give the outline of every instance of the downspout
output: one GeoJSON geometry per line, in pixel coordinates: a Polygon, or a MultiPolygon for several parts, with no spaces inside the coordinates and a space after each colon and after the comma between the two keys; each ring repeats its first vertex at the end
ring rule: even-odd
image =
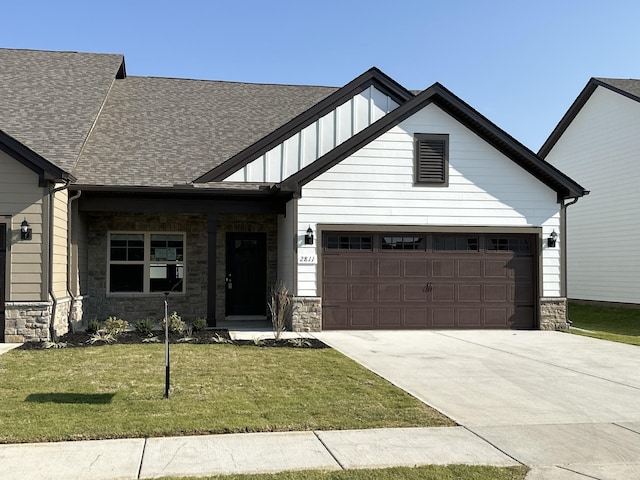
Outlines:
{"type": "Polygon", "coordinates": [[[49,326],[49,330],[51,341],[56,342],[57,340],[57,335],[55,329],[55,324],[56,312],[58,304],[58,300],[53,289],[53,259],[54,219],[54,195],[58,192],[67,189],[71,181],[67,179],[65,181],[65,185],[55,188],[49,192],[49,222],[48,226],[49,230],[48,247],[49,258],[48,273],[48,283],[49,295],[52,300],[52,308],[49,326]]]}
{"type": "MultiPolygon", "coordinates": [[[[561,289],[560,293],[561,297],[567,298],[567,282],[568,284],[567,275],[567,238],[566,215],[566,208],[578,202],[579,197],[573,197],[571,201],[567,203],[561,202],[560,233],[562,241],[561,256],[560,260],[561,262],[561,289]]],[[[571,326],[571,321],[568,317],[568,308],[565,314],[567,324],[571,326]]],[[[588,191],[584,193],[587,195],[588,191]]]]}
{"type": "Polygon", "coordinates": [[[71,299],[71,303],[67,318],[68,328],[70,332],[75,333],[75,328],[72,320],[73,314],[73,308],[76,302],[76,297],[72,291],[71,286],[72,251],[72,221],[73,217],[72,212],[72,205],[73,201],[78,199],[81,195],[83,191],[79,190],[76,194],[68,199],[67,210],[67,264],[66,275],[67,279],[66,284],[67,293],[71,299]]]}

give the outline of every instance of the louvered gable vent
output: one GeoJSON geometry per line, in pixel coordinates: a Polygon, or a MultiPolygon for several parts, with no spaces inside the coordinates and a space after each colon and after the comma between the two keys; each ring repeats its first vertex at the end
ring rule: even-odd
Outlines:
{"type": "Polygon", "coordinates": [[[415,134],[415,140],[416,162],[416,183],[421,183],[442,185],[447,183],[448,177],[448,135],[440,134],[415,134]]]}

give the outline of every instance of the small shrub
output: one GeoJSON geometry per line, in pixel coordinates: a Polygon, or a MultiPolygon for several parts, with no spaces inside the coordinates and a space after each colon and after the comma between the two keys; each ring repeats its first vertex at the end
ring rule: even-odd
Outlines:
{"type": "Polygon", "coordinates": [[[292,338],[288,339],[288,343],[292,345],[293,347],[297,348],[301,348],[310,347],[311,343],[308,339],[300,337],[295,337],[297,338],[292,338]]]}
{"type": "Polygon", "coordinates": [[[101,326],[100,321],[99,321],[95,318],[87,322],[86,332],[89,334],[93,334],[97,333],[101,326]]]}
{"type": "Polygon", "coordinates": [[[88,341],[92,345],[99,342],[103,343],[107,343],[109,344],[117,342],[115,335],[103,330],[101,330],[93,334],[92,334],[88,341]]]}
{"type": "Polygon", "coordinates": [[[149,337],[153,336],[154,319],[150,318],[146,318],[137,321],[135,325],[135,329],[141,336],[149,337]]]}
{"type": "Polygon", "coordinates": [[[160,343],[160,339],[156,336],[153,336],[142,339],[143,344],[144,343],[160,343]]]}
{"type": "Polygon", "coordinates": [[[291,315],[292,305],[292,296],[282,281],[279,281],[276,285],[272,286],[268,305],[270,311],[274,334],[276,341],[280,339],[282,333],[285,329],[291,315]]]}
{"type": "MultiPolygon", "coordinates": [[[[174,311],[168,318],[168,327],[169,333],[179,334],[182,333],[185,328],[185,323],[178,314],[174,311]]],[[[162,324],[163,330],[165,327],[165,319],[163,319],[162,324]]]]}
{"type": "Polygon", "coordinates": [[[193,331],[196,332],[204,331],[206,329],[207,325],[207,321],[206,319],[201,317],[197,317],[193,323],[193,331]]]}
{"type": "Polygon", "coordinates": [[[211,341],[214,343],[223,344],[228,344],[233,343],[232,340],[225,338],[217,333],[211,337],[211,341]]]}
{"type": "Polygon", "coordinates": [[[68,346],[67,343],[63,342],[58,342],[47,341],[43,342],[42,347],[44,349],[56,349],[65,348],[68,346]]]}
{"type": "Polygon", "coordinates": [[[118,318],[113,316],[106,319],[104,323],[105,327],[105,331],[109,334],[113,335],[114,337],[124,332],[128,327],[128,322],[124,320],[118,318]]]}

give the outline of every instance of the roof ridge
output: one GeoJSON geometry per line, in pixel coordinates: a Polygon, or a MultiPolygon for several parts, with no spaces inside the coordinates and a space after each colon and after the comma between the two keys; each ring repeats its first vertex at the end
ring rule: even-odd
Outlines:
{"type": "Polygon", "coordinates": [[[138,79],[176,80],[185,81],[215,83],[241,85],[272,86],[297,87],[320,88],[335,89],[342,88],[338,86],[317,85],[285,83],[255,82],[232,80],[201,79],[199,78],[173,77],[166,77],[151,75],[129,75],[128,73],[127,78],[138,79]]]}

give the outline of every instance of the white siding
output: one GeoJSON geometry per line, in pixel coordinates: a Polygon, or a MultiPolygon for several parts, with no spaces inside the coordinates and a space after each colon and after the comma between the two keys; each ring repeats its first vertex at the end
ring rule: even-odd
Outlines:
{"type": "Polygon", "coordinates": [[[279,182],[311,163],[397,107],[399,105],[389,97],[371,86],[366,90],[350,99],[274,148],[236,172],[227,177],[224,181],[241,182],[279,182]]]}
{"type": "Polygon", "coordinates": [[[640,200],[640,103],[599,86],[548,155],[547,160],[592,192],[567,209],[567,277],[569,298],[617,302],[640,303],[640,256],[636,244],[640,236],[640,224],[638,217],[638,207],[640,200]]]}
{"type": "Polygon", "coordinates": [[[7,288],[7,300],[14,301],[39,301],[47,299],[42,294],[46,291],[45,280],[46,256],[43,251],[46,243],[43,233],[43,201],[47,190],[38,186],[38,177],[35,173],[4,153],[0,151],[0,222],[9,222],[9,229],[7,239],[9,250],[8,254],[10,277],[10,282],[7,288]],[[20,241],[20,225],[24,218],[28,221],[33,232],[32,241],[20,241]]]}
{"type": "MultiPolygon", "coordinates": [[[[554,192],[433,104],[429,105],[305,186],[298,207],[299,235],[310,225],[316,232],[318,224],[350,224],[428,226],[471,226],[518,227],[543,227],[543,238],[548,237],[552,230],[559,231],[559,209],[554,192]],[[449,133],[449,187],[414,186],[413,133],[449,133]]],[[[560,296],[560,250],[562,238],[555,249],[543,248],[543,296],[560,296]]],[[[300,265],[298,271],[298,295],[314,297],[317,293],[317,274],[315,265],[300,265]]]]}
{"type": "Polygon", "coordinates": [[[287,204],[286,211],[286,215],[278,215],[278,280],[282,281],[289,290],[294,293],[294,268],[295,250],[294,246],[296,242],[295,235],[295,207],[294,202],[297,200],[292,200],[287,204]]]}

